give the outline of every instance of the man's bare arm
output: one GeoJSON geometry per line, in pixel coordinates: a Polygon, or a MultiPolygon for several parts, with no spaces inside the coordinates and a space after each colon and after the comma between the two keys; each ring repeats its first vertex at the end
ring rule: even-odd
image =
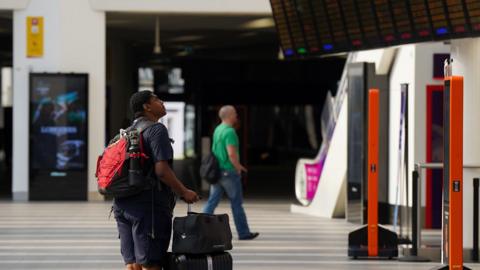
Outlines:
{"type": "Polygon", "coordinates": [[[247,170],[245,167],[240,164],[237,152],[236,146],[232,145],[227,145],[227,150],[229,158],[230,161],[235,168],[238,173],[241,173],[242,171],[247,172],[247,170]]]}
{"type": "Polygon", "coordinates": [[[187,203],[191,203],[195,202],[199,200],[199,196],[195,192],[191,190],[186,188],[176,176],[172,169],[170,167],[167,161],[160,161],[155,163],[155,172],[161,181],[167,185],[172,188],[172,190],[185,200],[187,203]]]}

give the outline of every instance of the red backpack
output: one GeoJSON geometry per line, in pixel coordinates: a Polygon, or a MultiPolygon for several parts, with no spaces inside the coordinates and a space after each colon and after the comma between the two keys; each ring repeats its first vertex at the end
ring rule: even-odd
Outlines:
{"type": "Polygon", "coordinates": [[[140,118],[134,121],[133,125],[125,130],[121,130],[119,134],[112,139],[104,151],[102,155],[98,157],[97,163],[96,174],[99,193],[117,198],[123,198],[135,195],[145,190],[150,189],[155,185],[156,181],[148,177],[149,174],[145,171],[145,161],[149,158],[144,152],[143,145],[142,132],[147,128],[157,123],[143,118],[140,118]]]}

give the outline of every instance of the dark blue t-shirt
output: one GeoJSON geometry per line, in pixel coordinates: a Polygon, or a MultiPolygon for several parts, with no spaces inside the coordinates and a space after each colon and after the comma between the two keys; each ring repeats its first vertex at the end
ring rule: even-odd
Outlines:
{"type": "Polygon", "coordinates": [[[153,194],[151,190],[146,190],[137,195],[125,198],[114,199],[114,205],[120,209],[131,210],[146,208],[146,204],[152,204],[152,198],[156,205],[160,206],[161,210],[172,211],[174,206],[174,195],[170,188],[166,185],[156,176],[154,168],[155,163],[161,161],[167,161],[171,168],[172,167],[173,161],[173,150],[167,128],[161,123],[157,123],[145,129],[142,133],[143,145],[145,154],[149,157],[145,165],[144,170],[153,179],[158,179],[157,186],[153,188],[153,194]]]}

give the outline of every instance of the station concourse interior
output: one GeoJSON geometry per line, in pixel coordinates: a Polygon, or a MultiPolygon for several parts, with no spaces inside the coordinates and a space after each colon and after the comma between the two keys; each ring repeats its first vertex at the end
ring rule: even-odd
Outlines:
{"type": "MultiPolygon", "coordinates": [[[[160,120],[168,129],[174,152],[173,170],[185,186],[198,192],[203,199],[192,207],[199,213],[208,198],[210,186],[199,174],[200,161],[210,152],[214,128],[220,123],[218,112],[223,105],[234,105],[240,121],[235,128],[238,135],[240,160],[249,170],[242,177],[244,205],[252,231],[260,231],[260,238],[250,241],[233,240],[233,269],[430,269],[441,266],[457,270],[459,262],[466,267],[479,270],[478,179],[480,175],[480,63],[480,0],[439,1],[393,0],[244,0],[197,1],[103,0],[0,0],[0,218],[0,269],[121,269],[123,265],[119,250],[115,219],[107,219],[113,198],[99,194],[96,176],[97,159],[111,139],[135,120],[128,104],[132,94],[144,90],[153,91],[165,104],[167,115],[160,120]],[[377,90],[379,100],[375,118],[370,116],[372,88],[377,90]],[[371,140],[372,124],[375,130],[377,139],[371,140]],[[379,212],[373,219],[369,213],[379,212]]],[[[224,198],[216,212],[232,214],[228,199],[224,198]]],[[[186,215],[186,204],[178,200],[174,216],[186,215]]]]}

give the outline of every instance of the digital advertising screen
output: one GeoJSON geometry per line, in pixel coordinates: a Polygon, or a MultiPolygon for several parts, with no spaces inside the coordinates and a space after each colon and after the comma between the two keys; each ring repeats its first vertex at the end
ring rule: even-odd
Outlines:
{"type": "Polygon", "coordinates": [[[36,170],[54,171],[87,170],[87,133],[88,121],[88,74],[68,74],[30,73],[30,168],[36,170]]]}

